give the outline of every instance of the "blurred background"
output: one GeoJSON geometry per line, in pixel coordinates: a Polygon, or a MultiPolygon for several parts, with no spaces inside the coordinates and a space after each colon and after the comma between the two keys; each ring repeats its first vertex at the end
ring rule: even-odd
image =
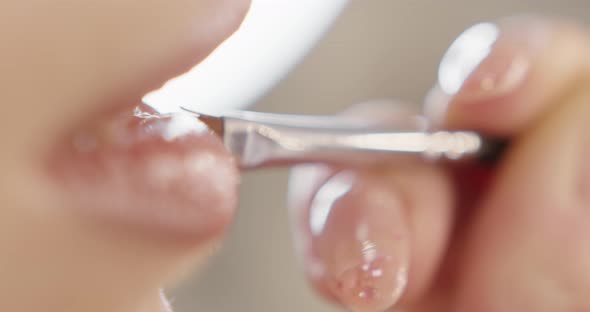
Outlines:
{"type": "MultiPolygon", "coordinates": [[[[493,1],[457,0],[416,0],[408,1],[378,0],[358,1],[351,2],[327,34],[299,65],[254,106],[256,110],[276,112],[319,113],[333,113],[352,104],[375,98],[393,98],[419,105],[427,91],[435,81],[438,61],[448,46],[459,33],[471,24],[521,12],[536,12],[573,17],[586,23],[590,23],[590,0],[497,0],[493,1]]],[[[193,278],[171,293],[173,304],[179,312],[206,311],[210,312],[259,311],[307,311],[320,312],[337,310],[324,304],[307,287],[292,248],[288,216],[285,203],[287,171],[271,170],[248,174],[244,177],[241,189],[241,204],[235,225],[231,229],[227,242],[220,253],[198,279],[193,278]]]]}

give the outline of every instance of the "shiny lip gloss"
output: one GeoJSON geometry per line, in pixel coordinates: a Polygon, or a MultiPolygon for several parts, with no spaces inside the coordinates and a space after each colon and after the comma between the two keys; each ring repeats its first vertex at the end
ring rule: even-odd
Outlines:
{"type": "Polygon", "coordinates": [[[220,233],[230,222],[237,202],[238,172],[233,158],[225,149],[218,137],[202,122],[184,113],[161,115],[146,105],[140,105],[134,111],[126,110],[95,119],[82,126],[61,144],[49,161],[50,172],[67,192],[67,204],[77,208],[99,220],[110,221],[120,225],[136,227],[166,236],[203,238],[220,233]]]}

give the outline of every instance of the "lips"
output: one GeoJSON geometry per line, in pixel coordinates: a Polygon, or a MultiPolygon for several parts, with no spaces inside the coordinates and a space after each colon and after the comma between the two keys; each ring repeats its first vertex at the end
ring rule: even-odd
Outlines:
{"type": "MultiPolygon", "coordinates": [[[[64,140],[51,161],[51,172],[67,192],[71,204],[97,220],[112,221],[121,225],[134,227],[165,234],[203,238],[219,233],[231,220],[236,203],[238,180],[238,173],[234,161],[215,134],[197,119],[185,114],[176,114],[160,117],[148,113],[141,116],[126,109],[93,121],[78,129],[64,140]]],[[[150,109],[143,106],[144,113],[150,109]]]]}

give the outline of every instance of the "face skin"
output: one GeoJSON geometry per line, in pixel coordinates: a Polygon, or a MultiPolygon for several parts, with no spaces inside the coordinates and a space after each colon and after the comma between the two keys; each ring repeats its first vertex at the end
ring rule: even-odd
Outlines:
{"type": "Polygon", "coordinates": [[[249,6],[248,0],[113,1],[10,1],[0,3],[2,55],[0,59],[0,83],[3,87],[2,111],[4,118],[0,133],[3,148],[1,153],[0,208],[0,274],[5,282],[0,288],[2,311],[159,311],[164,309],[160,297],[160,289],[197,264],[210,252],[230,219],[234,208],[237,174],[232,162],[224,150],[195,124],[188,127],[195,131],[170,141],[159,136],[173,120],[158,121],[158,132],[138,149],[139,134],[148,127],[126,120],[116,135],[109,134],[108,124],[120,114],[129,116],[144,94],[198,63],[239,26],[249,6]],[[169,183],[155,186],[144,181],[155,172],[151,163],[166,157],[175,161],[192,157],[210,165],[195,169],[191,174],[172,176],[169,183]],[[177,199],[185,217],[213,220],[208,226],[196,224],[184,225],[177,219],[165,220],[154,212],[166,208],[170,199],[177,199]],[[85,156],[70,144],[79,133],[90,134],[98,147],[85,156]],[[211,175],[216,177],[198,198],[189,198],[188,192],[172,186],[202,182],[211,175]],[[121,129],[130,129],[132,144],[122,147],[112,142],[119,137],[121,129]],[[177,193],[170,195],[172,187],[177,193]]]}

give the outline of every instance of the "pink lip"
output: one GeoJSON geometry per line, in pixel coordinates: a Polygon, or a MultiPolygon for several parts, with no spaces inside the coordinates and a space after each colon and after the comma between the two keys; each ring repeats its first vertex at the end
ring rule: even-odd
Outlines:
{"type": "Polygon", "coordinates": [[[222,143],[206,126],[196,119],[184,114],[173,115],[161,118],[140,118],[135,116],[131,110],[125,110],[119,114],[113,114],[84,126],[67,139],[55,154],[50,163],[53,175],[57,177],[60,184],[66,189],[69,202],[91,216],[100,220],[109,220],[127,226],[132,226],[173,235],[205,237],[219,233],[232,219],[237,199],[238,173],[233,159],[225,149],[222,143]]]}

